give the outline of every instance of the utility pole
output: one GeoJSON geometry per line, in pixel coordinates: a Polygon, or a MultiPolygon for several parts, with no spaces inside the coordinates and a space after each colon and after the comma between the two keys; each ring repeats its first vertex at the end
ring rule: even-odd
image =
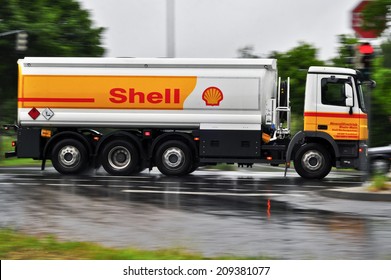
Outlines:
{"type": "Polygon", "coordinates": [[[166,33],[167,37],[167,57],[172,58],[176,57],[175,56],[175,0],[166,0],[166,7],[167,27],[166,33]]]}

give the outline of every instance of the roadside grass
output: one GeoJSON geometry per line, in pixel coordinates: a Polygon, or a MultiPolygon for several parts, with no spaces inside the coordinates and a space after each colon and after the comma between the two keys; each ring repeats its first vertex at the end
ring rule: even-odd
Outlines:
{"type": "Polygon", "coordinates": [[[149,251],[129,248],[123,249],[109,248],[94,243],[86,242],[66,242],[57,240],[54,236],[50,236],[38,237],[26,235],[10,229],[0,229],[0,259],[13,260],[96,260],[200,260],[217,259],[221,260],[236,259],[268,259],[263,257],[257,258],[246,258],[231,256],[225,256],[213,258],[208,258],[198,254],[187,252],[186,250],[177,248],[149,251]]]}
{"type": "Polygon", "coordinates": [[[389,179],[386,175],[378,174],[372,177],[370,187],[369,185],[368,190],[374,192],[391,190],[391,183],[389,179]]]}
{"type": "Polygon", "coordinates": [[[36,160],[30,159],[21,159],[13,158],[7,159],[1,158],[0,161],[0,167],[5,167],[10,166],[8,167],[17,166],[40,166],[41,164],[41,162],[36,160]]]}
{"type": "Polygon", "coordinates": [[[237,166],[233,164],[219,164],[215,165],[211,165],[207,166],[207,169],[213,170],[226,171],[235,171],[237,170],[237,166]]]}

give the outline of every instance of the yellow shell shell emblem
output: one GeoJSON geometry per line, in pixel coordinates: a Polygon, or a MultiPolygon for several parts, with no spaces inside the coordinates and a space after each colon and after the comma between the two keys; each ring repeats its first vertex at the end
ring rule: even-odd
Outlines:
{"type": "Polygon", "coordinates": [[[205,102],[207,106],[219,106],[221,101],[223,100],[223,94],[221,90],[219,88],[215,87],[210,87],[203,91],[202,98],[205,102]]]}

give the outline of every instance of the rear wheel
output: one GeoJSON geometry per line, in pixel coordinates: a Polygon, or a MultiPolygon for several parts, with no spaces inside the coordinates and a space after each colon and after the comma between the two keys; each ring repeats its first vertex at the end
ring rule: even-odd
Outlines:
{"type": "Polygon", "coordinates": [[[332,167],[330,155],[324,147],[318,144],[314,143],[310,143],[304,145],[300,147],[295,156],[294,161],[295,170],[301,177],[309,179],[321,179],[328,175],[332,167]]]}
{"type": "Polygon", "coordinates": [[[54,167],[59,173],[64,174],[77,174],[85,171],[88,166],[88,155],[86,147],[79,141],[74,139],[65,139],[58,142],[53,148],[51,157],[52,163],[54,167]]]}
{"type": "Polygon", "coordinates": [[[101,160],[102,165],[107,172],[112,175],[130,175],[136,173],[140,170],[139,163],[139,153],[136,147],[131,143],[125,140],[114,140],[106,145],[103,150],[101,160]]]}
{"type": "Polygon", "coordinates": [[[180,141],[176,140],[171,140],[164,143],[158,147],[156,154],[155,161],[156,165],[160,172],[166,175],[171,176],[179,176],[188,174],[191,170],[193,166],[192,158],[192,154],[190,148],[184,143],[180,141]]]}

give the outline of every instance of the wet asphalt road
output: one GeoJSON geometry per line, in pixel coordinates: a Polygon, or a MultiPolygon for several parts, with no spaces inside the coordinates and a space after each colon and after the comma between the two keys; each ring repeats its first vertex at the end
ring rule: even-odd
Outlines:
{"type": "Polygon", "coordinates": [[[165,177],[155,170],[130,177],[112,177],[101,171],[80,176],[61,176],[50,168],[43,172],[35,168],[0,168],[0,227],[14,228],[30,234],[53,234],[65,240],[91,241],[114,247],[135,247],[145,249],[180,248],[210,256],[234,255],[241,256],[265,256],[281,259],[391,259],[391,202],[368,202],[327,198],[319,194],[322,189],[359,186],[363,180],[363,175],[355,172],[332,172],[324,181],[307,181],[302,179],[292,170],[285,179],[282,169],[269,167],[235,172],[197,171],[192,175],[184,178],[165,177]]]}

